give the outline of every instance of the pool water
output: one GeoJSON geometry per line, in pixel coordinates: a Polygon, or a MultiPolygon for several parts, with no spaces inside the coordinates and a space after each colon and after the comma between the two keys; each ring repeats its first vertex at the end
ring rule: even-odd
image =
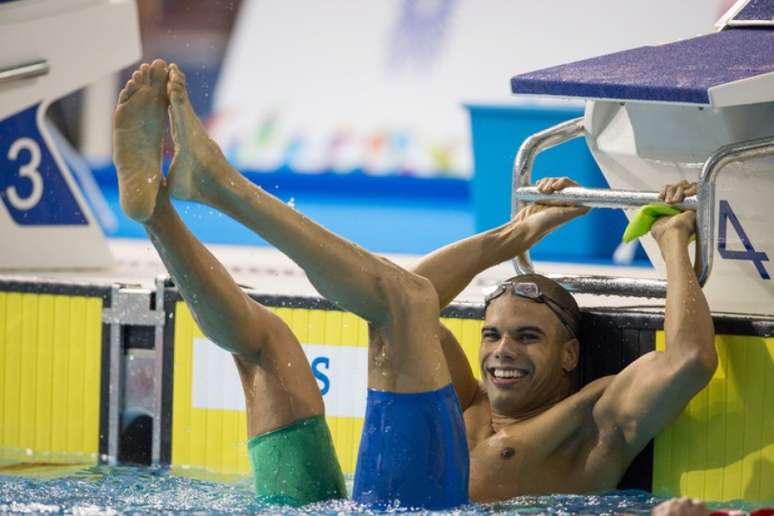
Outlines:
{"type": "MultiPolygon", "coordinates": [[[[71,514],[160,513],[170,514],[191,513],[253,514],[259,512],[278,514],[344,514],[369,512],[350,501],[327,502],[298,509],[260,504],[254,497],[249,477],[241,477],[224,482],[211,475],[189,471],[177,473],[168,469],[124,466],[66,467],[58,466],[31,466],[27,467],[0,467],[0,513],[71,514]]],[[[662,500],[647,493],[636,491],[618,491],[597,496],[560,495],[520,497],[504,502],[486,505],[472,504],[446,514],[559,514],[563,515],[650,514],[650,509],[662,500]]],[[[724,506],[750,510],[743,504],[724,504],[724,506]]]]}

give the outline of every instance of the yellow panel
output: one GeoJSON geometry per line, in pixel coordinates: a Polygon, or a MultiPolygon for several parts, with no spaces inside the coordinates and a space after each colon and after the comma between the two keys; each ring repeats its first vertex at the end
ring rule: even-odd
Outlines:
{"type": "Polygon", "coordinates": [[[235,411],[224,411],[222,418],[222,434],[221,438],[222,448],[222,469],[227,472],[239,472],[239,454],[245,452],[245,446],[244,441],[238,442],[237,440],[239,433],[237,427],[239,420],[239,412],[235,411]]]}
{"type": "Polygon", "coordinates": [[[248,439],[247,432],[246,414],[243,410],[238,413],[237,428],[237,434],[236,441],[238,444],[238,466],[237,471],[241,473],[245,473],[249,471],[249,460],[246,451],[246,444],[248,439]]]}
{"type": "Polygon", "coordinates": [[[350,475],[354,473],[356,464],[357,455],[363,424],[363,418],[349,417],[334,417],[330,416],[326,418],[334,440],[334,444],[342,471],[346,474],[350,475]]]}
{"type": "Polygon", "coordinates": [[[20,386],[19,437],[19,447],[26,452],[34,450],[35,424],[35,375],[37,367],[37,306],[38,296],[32,295],[22,295],[22,301],[20,386]]]}
{"type": "Polygon", "coordinates": [[[205,443],[206,455],[204,460],[207,467],[217,472],[223,472],[223,458],[222,451],[223,447],[222,438],[222,421],[223,419],[222,410],[203,410],[206,423],[206,434],[205,443]]]}
{"type": "Polygon", "coordinates": [[[327,345],[334,345],[342,342],[342,322],[343,312],[332,310],[330,311],[324,311],[324,338],[323,343],[327,345]]]}
{"type": "Polygon", "coordinates": [[[308,317],[308,332],[307,339],[303,342],[310,344],[325,344],[325,332],[326,312],[321,310],[310,310],[308,317]]]}
{"type": "Polygon", "coordinates": [[[102,300],[98,298],[89,298],[86,303],[87,319],[85,323],[85,347],[83,360],[84,366],[84,428],[82,449],[85,453],[94,454],[95,461],[99,446],[100,396],[102,333],[101,321],[102,305],[102,300]]]}
{"type": "Polygon", "coordinates": [[[83,422],[84,412],[83,408],[84,392],[83,362],[85,331],[83,322],[86,316],[85,309],[85,300],[81,298],[71,300],[71,318],[68,372],[68,380],[67,387],[68,391],[67,418],[68,425],[67,436],[67,451],[74,453],[80,452],[83,435],[83,422]]]}
{"type": "Polygon", "coordinates": [[[20,417],[20,397],[21,379],[20,372],[22,348],[22,334],[21,329],[22,311],[21,294],[15,293],[9,293],[7,297],[6,312],[6,330],[5,337],[6,361],[4,375],[5,382],[3,392],[5,400],[3,418],[3,434],[2,447],[8,449],[7,458],[14,460],[21,460],[20,451],[20,431],[19,427],[20,417]]]}
{"type": "MultiPolygon", "coordinates": [[[[771,421],[772,400],[774,400],[774,375],[769,372],[766,376],[764,389],[767,406],[765,410],[769,415],[769,425],[764,428],[763,442],[769,443],[764,449],[762,455],[763,464],[768,466],[763,468],[761,476],[761,488],[763,491],[763,497],[774,501],[774,466],[774,431],[774,425],[771,421]]],[[[765,358],[767,364],[774,364],[774,339],[766,339],[767,356],[765,358]]]]}
{"type": "MultiPolygon", "coordinates": [[[[653,489],[657,494],[686,496],[723,501],[742,499],[752,502],[766,502],[774,499],[774,485],[771,465],[774,452],[774,420],[770,409],[774,404],[774,339],[739,336],[716,336],[719,366],[709,385],[692,400],[677,420],[655,439],[653,489]]],[[[657,332],[656,349],[663,351],[665,345],[663,332],[657,332]]]]}
{"type": "Polygon", "coordinates": [[[53,369],[52,382],[53,386],[52,397],[52,426],[53,430],[51,450],[53,454],[61,454],[66,452],[67,440],[67,406],[68,392],[66,388],[69,358],[68,350],[70,343],[70,300],[63,296],[56,296],[54,303],[54,333],[56,341],[54,346],[53,359],[53,369]]]}
{"type": "Polygon", "coordinates": [[[292,309],[292,312],[290,328],[299,341],[303,343],[309,342],[309,310],[301,309],[292,309]]]}
{"type": "Polygon", "coordinates": [[[0,380],[2,411],[0,415],[0,447],[3,459],[13,461],[96,461],[99,442],[99,414],[101,338],[101,299],[95,298],[43,295],[32,293],[0,293],[0,371],[3,376],[0,380]]]}
{"type": "Polygon", "coordinates": [[[480,343],[481,339],[480,334],[483,321],[474,319],[443,318],[442,321],[457,339],[461,346],[471,366],[475,378],[480,380],[480,373],[478,365],[478,359],[480,343]]]}
{"type": "Polygon", "coordinates": [[[271,310],[277,314],[285,323],[288,327],[292,327],[292,322],[293,310],[288,308],[272,308],[271,310]]]}
{"type": "Polygon", "coordinates": [[[5,440],[5,421],[4,423],[5,405],[6,349],[7,345],[6,330],[6,307],[8,295],[4,292],[0,292],[0,374],[3,374],[0,378],[0,463],[5,462],[7,452],[4,444],[5,440]]]}
{"type": "Polygon", "coordinates": [[[50,457],[52,429],[52,412],[51,414],[53,384],[52,380],[53,368],[53,356],[55,344],[54,329],[54,296],[42,295],[39,301],[38,332],[38,340],[37,345],[39,354],[37,364],[35,394],[36,392],[35,433],[35,441],[34,448],[44,456],[50,457]]]}
{"type": "Polygon", "coordinates": [[[174,311],[175,331],[173,377],[173,386],[172,449],[171,460],[173,464],[191,464],[190,451],[190,435],[191,421],[190,417],[191,405],[191,390],[192,386],[191,367],[192,340],[191,329],[194,323],[190,314],[184,303],[177,303],[174,311]]]}
{"type": "Polygon", "coordinates": [[[364,320],[350,313],[344,313],[342,318],[341,345],[357,347],[367,347],[368,343],[367,338],[368,334],[367,329],[367,325],[364,320]]]}

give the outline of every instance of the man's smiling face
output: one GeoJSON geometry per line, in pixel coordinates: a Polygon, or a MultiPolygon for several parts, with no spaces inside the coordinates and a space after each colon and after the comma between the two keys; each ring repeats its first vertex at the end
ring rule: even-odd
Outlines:
{"type": "Polygon", "coordinates": [[[505,293],[494,300],[488,306],[482,332],[480,351],[480,362],[483,384],[494,412],[501,416],[516,417],[528,414],[552,404],[569,394],[568,385],[572,383],[569,376],[577,364],[578,349],[577,340],[572,338],[557,317],[546,304],[505,293]]]}

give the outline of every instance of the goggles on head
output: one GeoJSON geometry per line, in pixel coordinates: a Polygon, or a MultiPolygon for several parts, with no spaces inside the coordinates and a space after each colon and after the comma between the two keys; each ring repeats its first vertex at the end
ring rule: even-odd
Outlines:
{"type": "Polygon", "coordinates": [[[572,338],[578,338],[570,324],[565,321],[566,312],[562,306],[555,300],[545,295],[541,290],[538,284],[531,282],[517,282],[509,280],[498,284],[495,290],[485,296],[485,310],[492,301],[499,297],[507,291],[510,291],[512,295],[531,300],[538,303],[543,303],[553,312],[572,338]]]}

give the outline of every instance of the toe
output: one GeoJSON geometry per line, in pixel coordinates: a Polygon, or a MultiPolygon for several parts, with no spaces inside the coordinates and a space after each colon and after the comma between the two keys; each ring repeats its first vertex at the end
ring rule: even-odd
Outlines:
{"type": "Polygon", "coordinates": [[[126,85],[119,95],[119,101],[124,102],[131,98],[134,93],[140,88],[140,84],[133,78],[128,81],[126,85]]]}
{"type": "Polygon", "coordinates": [[[174,63],[173,62],[170,66],[170,71],[175,79],[180,81],[185,84],[185,75],[179,67],[174,63]]]}
{"type": "Polygon", "coordinates": [[[165,62],[161,59],[157,59],[150,65],[150,81],[151,85],[156,86],[162,85],[166,82],[167,78],[167,66],[165,62]]]}
{"type": "Polygon", "coordinates": [[[150,84],[150,79],[149,75],[150,69],[150,65],[146,63],[143,63],[140,67],[138,71],[140,72],[142,79],[142,83],[145,84],[150,84]]]}

